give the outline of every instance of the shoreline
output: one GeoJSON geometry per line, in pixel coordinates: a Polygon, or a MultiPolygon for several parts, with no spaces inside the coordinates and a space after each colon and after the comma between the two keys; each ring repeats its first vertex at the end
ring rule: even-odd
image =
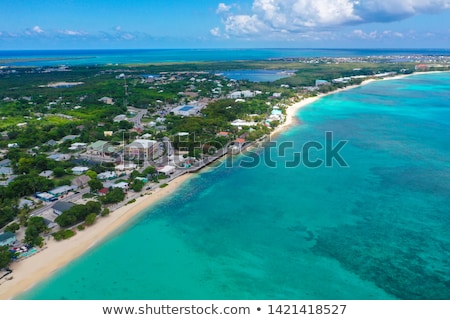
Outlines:
{"type": "Polygon", "coordinates": [[[404,74],[398,75],[382,78],[377,79],[371,78],[364,80],[359,84],[352,85],[332,91],[326,93],[322,93],[312,97],[305,98],[291,105],[286,108],[286,118],[284,122],[277,127],[270,133],[270,137],[273,138],[294,125],[300,123],[296,117],[298,110],[327,96],[350,90],[367,85],[367,84],[378,81],[392,80],[396,80],[408,77],[414,75],[431,73],[435,73],[448,72],[446,71],[429,71],[427,72],[414,72],[410,74],[404,74]]]}
{"type": "Polygon", "coordinates": [[[11,300],[22,294],[49,277],[63,267],[106,239],[136,216],[152,205],[178,190],[181,185],[193,176],[189,173],[180,176],[169,182],[165,188],[159,188],[149,195],[145,195],[136,199],[136,202],[123,206],[113,211],[107,217],[99,217],[96,221],[94,225],[88,227],[82,231],[77,231],[76,235],[70,239],[59,241],[52,239],[46,241],[45,249],[23,260],[17,262],[13,262],[12,267],[13,271],[11,280],[5,281],[0,284],[0,300],[11,300]]]}
{"type": "MultiPolygon", "coordinates": [[[[193,176],[189,173],[180,176],[170,181],[167,187],[154,190],[151,194],[138,197],[135,202],[121,207],[111,212],[109,216],[98,218],[95,224],[82,231],[78,231],[74,237],[67,240],[57,241],[51,239],[46,241],[46,248],[23,260],[13,263],[13,280],[0,282],[0,300],[13,299],[49,277],[55,272],[103,241],[113,234],[133,218],[150,206],[176,191],[186,181],[193,176]]],[[[411,74],[394,76],[377,79],[371,78],[363,81],[359,84],[349,86],[316,96],[303,99],[287,107],[285,121],[269,134],[272,138],[299,122],[296,116],[300,109],[326,96],[353,89],[377,81],[401,79],[413,75],[431,73],[433,72],[416,72],[411,74]]],[[[439,72],[449,72],[447,71],[435,71],[439,72]]]]}

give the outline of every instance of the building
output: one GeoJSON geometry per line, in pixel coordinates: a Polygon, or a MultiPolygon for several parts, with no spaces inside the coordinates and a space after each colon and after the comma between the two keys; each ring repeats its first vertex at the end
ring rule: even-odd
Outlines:
{"type": "Polygon", "coordinates": [[[10,232],[3,232],[5,233],[0,233],[0,246],[10,246],[16,241],[16,237],[14,233],[10,232]]]}
{"type": "Polygon", "coordinates": [[[109,105],[113,105],[114,104],[114,100],[112,98],[108,97],[103,97],[98,100],[98,101],[109,105]]]}
{"type": "Polygon", "coordinates": [[[115,188],[120,188],[124,190],[125,191],[129,189],[129,184],[125,182],[121,182],[114,184],[110,187],[114,189],[115,188]]]}
{"type": "Polygon", "coordinates": [[[185,116],[192,116],[197,115],[199,114],[202,107],[193,105],[181,105],[183,106],[179,106],[171,110],[171,111],[174,115],[185,116]]]}
{"type": "Polygon", "coordinates": [[[36,193],[35,196],[38,199],[42,201],[48,202],[52,201],[56,201],[58,199],[54,195],[46,192],[42,192],[40,193],[36,193]]]}
{"type": "Polygon", "coordinates": [[[60,215],[74,206],[74,204],[69,202],[59,201],[52,206],[53,212],[55,214],[59,216],[60,215]]]}
{"type": "Polygon", "coordinates": [[[71,170],[73,174],[77,175],[81,175],[88,171],[89,169],[90,168],[86,167],[76,166],[78,167],[73,167],[71,170]]]}
{"type": "Polygon", "coordinates": [[[255,96],[255,92],[253,92],[249,90],[245,90],[243,91],[237,91],[230,93],[229,97],[232,99],[245,98],[252,98],[255,96]]]}
{"type": "Polygon", "coordinates": [[[163,173],[161,174],[169,175],[174,173],[176,168],[175,166],[167,165],[163,167],[161,167],[157,169],[158,173],[163,173]]]}
{"type": "Polygon", "coordinates": [[[55,197],[57,197],[68,194],[70,191],[74,191],[78,189],[77,188],[76,186],[72,186],[64,185],[66,186],[61,186],[56,188],[49,191],[47,192],[50,194],[54,196],[55,197]]]}
{"type": "Polygon", "coordinates": [[[120,164],[116,166],[115,165],[115,170],[120,171],[133,170],[137,168],[137,165],[133,163],[123,163],[125,164],[120,164]]]}
{"type": "Polygon", "coordinates": [[[113,171],[106,171],[108,172],[103,172],[97,175],[97,179],[100,180],[111,180],[116,178],[119,176],[113,171]]]}
{"type": "Polygon", "coordinates": [[[67,149],[74,151],[83,150],[87,148],[87,144],[85,143],[74,143],[67,149]]]}
{"type": "Polygon", "coordinates": [[[125,146],[124,151],[124,155],[130,159],[153,159],[156,153],[159,148],[159,144],[154,140],[141,139],[137,139],[130,144],[125,146]]]}
{"type": "Polygon", "coordinates": [[[107,156],[108,156],[116,150],[114,148],[109,142],[101,140],[99,140],[87,146],[87,152],[94,155],[107,156]]]}
{"type": "Polygon", "coordinates": [[[315,81],[315,86],[318,87],[320,86],[329,84],[329,82],[325,80],[321,80],[319,79],[315,81]]]}
{"type": "Polygon", "coordinates": [[[77,177],[72,181],[72,185],[76,186],[78,188],[82,188],[88,185],[88,183],[91,179],[90,177],[85,175],[82,175],[77,177]]]}
{"type": "Polygon", "coordinates": [[[51,170],[44,170],[46,171],[42,171],[39,175],[40,176],[48,179],[51,178],[52,174],[53,176],[53,171],[51,170]]]}

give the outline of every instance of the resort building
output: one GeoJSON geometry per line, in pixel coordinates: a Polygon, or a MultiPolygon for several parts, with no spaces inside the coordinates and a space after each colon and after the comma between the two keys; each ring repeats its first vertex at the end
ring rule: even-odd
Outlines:
{"type": "Polygon", "coordinates": [[[153,159],[154,156],[159,148],[159,144],[154,140],[141,139],[137,139],[130,144],[125,146],[124,151],[124,155],[130,159],[153,159]]]}
{"type": "Polygon", "coordinates": [[[16,237],[14,233],[10,232],[3,232],[5,233],[0,233],[0,246],[9,246],[13,244],[16,240],[16,237]]]}

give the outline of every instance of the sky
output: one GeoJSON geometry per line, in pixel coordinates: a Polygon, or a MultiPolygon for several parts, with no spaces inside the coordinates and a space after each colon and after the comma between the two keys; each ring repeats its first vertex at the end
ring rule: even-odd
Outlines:
{"type": "Polygon", "coordinates": [[[0,0],[0,50],[75,49],[126,49],[177,48],[450,48],[450,0],[242,0],[238,1],[192,0],[48,0],[0,0]]]}

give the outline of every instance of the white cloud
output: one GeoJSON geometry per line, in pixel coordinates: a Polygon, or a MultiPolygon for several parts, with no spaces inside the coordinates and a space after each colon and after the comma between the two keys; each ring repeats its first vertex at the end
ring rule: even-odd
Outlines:
{"type": "Polygon", "coordinates": [[[225,30],[228,34],[235,35],[246,35],[255,34],[265,31],[263,30],[268,30],[268,26],[263,22],[259,19],[257,15],[247,16],[249,15],[235,15],[228,17],[225,21],[225,30]]]}
{"type": "MultiPolygon", "coordinates": [[[[248,35],[252,33],[256,35],[264,35],[268,31],[276,33],[307,33],[311,31],[322,31],[345,25],[355,25],[373,22],[397,21],[419,14],[439,13],[443,10],[450,9],[450,0],[329,0],[253,0],[253,4],[250,12],[235,12],[233,5],[227,5],[220,3],[216,12],[221,16],[226,32],[233,35],[248,35]]],[[[396,37],[402,37],[398,33],[396,37]]]]}
{"type": "Polygon", "coordinates": [[[227,5],[224,3],[219,3],[217,10],[216,8],[216,12],[217,14],[221,14],[221,13],[230,11],[231,7],[231,5],[227,5]]]}
{"type": "Polygon", "coordinates": [[[40,28],[42,27],[36,26],[35,26],[31,29],[35,32],[37,33],[41,33],[45,32],[40,28]]]}
{"type": "Polygon", "coordinates": [[[216,37],[220,37],[221,36],[221,32],[219,27],[216,27],[210,30],[210,34],[216,37]]]}
{"type": "Polygon", "coordinates": [[[61,30],[57,32],[64,35],[73,36],[82,36],[87,34],[81,31],[67,30],[61,30]]]}

